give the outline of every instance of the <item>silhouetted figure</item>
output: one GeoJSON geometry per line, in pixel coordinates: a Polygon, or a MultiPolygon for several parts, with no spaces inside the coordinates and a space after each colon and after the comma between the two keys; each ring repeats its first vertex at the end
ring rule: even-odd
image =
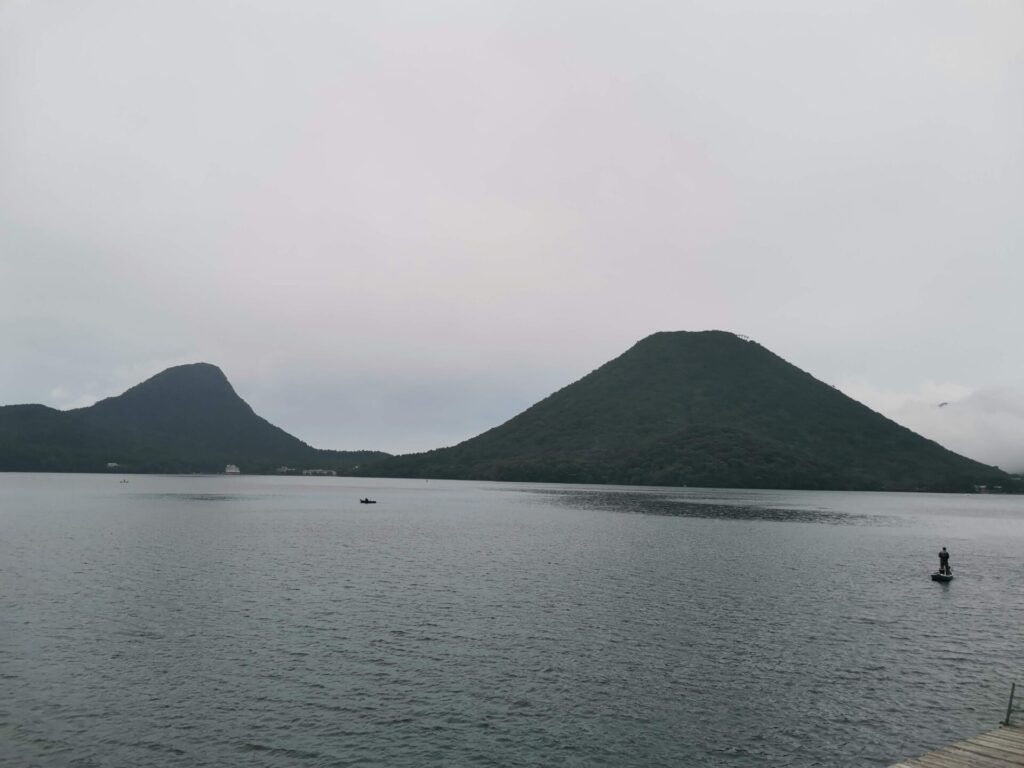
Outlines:
{"type": "Polygon", "coordinates": [[[939,553],[940,566],[939,573],[945,575],[950,575],[949,558],[949,554],[945,547],[943,547],[939,553]]]}

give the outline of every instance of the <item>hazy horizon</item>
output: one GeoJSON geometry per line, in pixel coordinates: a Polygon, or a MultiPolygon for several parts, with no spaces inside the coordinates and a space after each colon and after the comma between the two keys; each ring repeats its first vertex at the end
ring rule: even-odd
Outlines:
{"type": "MultiPolygon", "coordinates": [[[[957,411],[962,407],[964,402],[968,403],[969,408],[972,400],[983,399],[977,394],[972,393],[962,400],[956,401],[944,401],[932,405],[916,406],[918,412],[915,412],[915,406],[908,406],[904,404],[902,410],[898,412],[903,413],[905,417],[902,422],[903,426],[908,426],[914,422],[915,418],[921,419],[920,413],[923,408],[936,408],[936,409],[953,407],[950,413],[955,414],[950,421],[953,425],[962,424],[962,416],[957,411]],[[958,416],[960,420],[958,423],[958,416]]],[[[411,451],[390,451],[385,448],[362,446],[330,446],[318,445],[308,440],[302,434],[293,434],[293,436],[300,439],[316,448],[347,451],[370,450],[381,450],[387,453],[395,454],[412,453],[417,453],[433,449],[447,447],[456,443],[446,445],[437,445],[429,446],[411,451]]],[[[988,462],[983,459],[969,454],[963,451],[959,451],[935,438],[932,438],[954,451],[984,463],[994,464],[998,466],[998,462],[988,462]]],[[[244,400],[248,401],[244,393],[239,391],[232,381],[230,375],[219,366],[216,367],[223,372],[239,396],[244,400]]],[[[521,411],[511,414],[497,422],[486,427],[482,431],[498,426],[508,420],[518,415],[521,411]]],[[[1003,470],[1013,473],[1018,473],[1022,471],[1022,468],[1001,466],[1003,470]]],[[[294,395],[294,398],[297,402],[302,400],[303,393],[297,391],[294,395]]],[[[534,402],[538,402],[557,390],[538,396],[534,402]]],[[[96,401],[82,404],[75,407],[87,407],[95,403],[96,401]]],[[[216,364],[209,361],[193,361],[193,363],[206,363],[216,366],[216,364]]],[[[1013,446],[1008,444],[1001,447],[1006,450],[1012,451],[1013,446]]],[[[555,389],[558,389],[576,382],[566,382],[555,389]]],[[[476,433],[468,435],[463,439],[468,439],[474,437],[480,433],[476,433]]],[[[108,397],[120,395],[123,392],[116,392],[106,396],[108,397]]],[[[254,409],[259,416],[265,416],[257,410],[259,409],[254,409]]],[[[982,401],[981,406],[985,407],[986,404],[982,401]]],[[[282,426],[271,421],[276,426],[282,426]]],[[[995,409],[989,409],[999,411],[998,407],[995,409]]],[[[609,361],[603,361],[601,365],[609,361]]],[[[140,384],[143,380],[135,383],[140,384]]],[[[527,407],[534,404],[530,403],[527,407]]],[[[1,407],[6,404],[0,404],[1,407]]],[[[925,423],[928,420],[924,419],[925,423]]],[[[286,432],[290,430],[285,429],[286,432]]],[[[463,442],[461,440],[456,442],[463,442]]],[[[67,408],[62,410],[68,410],[67,408]]]]}
{"type": "Polygon", "coordinates": [[[0,3],[0,314],[0,404],[39,402],[66,410],[115,394],[172,365],[201,360],[217,364],[258,414],[316,447],[406,453],[458,443],[502,422],[658,331],[719,329],[745,334],[799,368],[951,450],[1012,471],[1024,471],[1024,360],[1018,355],[1024,278],[1024,4],[1008,1],[811,2],[558,3],[430,1],[421,4],[247,3],[11,2],[0,3]]]}

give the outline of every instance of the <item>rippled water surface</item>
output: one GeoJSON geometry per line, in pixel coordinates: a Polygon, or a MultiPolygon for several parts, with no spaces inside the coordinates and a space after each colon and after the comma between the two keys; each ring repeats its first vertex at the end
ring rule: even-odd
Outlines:
{"type": "Polygon", "coordinates": [[[15,766],[878,766],[998,724],[1012,679],[1024,683],[1024,503],[1021,497],[728,491],[295,478],[110,476],[0,475],[0,764],[15,766]],[[929,580],[940,545],[950,548],[956,580],[946,586],[929,580]]]}

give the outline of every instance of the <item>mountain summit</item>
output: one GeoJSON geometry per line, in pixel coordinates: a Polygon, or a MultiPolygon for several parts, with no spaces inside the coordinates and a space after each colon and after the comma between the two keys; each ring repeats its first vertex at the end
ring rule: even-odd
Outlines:
{"type": "Polygon", "coordinates": [[[725,331],[656,333],[578,381],[558,391],[507,422],[456,446],[389,459],[360,470],[390,476],[651,485],[771,488],[909,490],[971,490],[975,484],[999,483],[1008,478],[999,470],[959,456],[893,422],[807,374],[756,343],[725,331]]]}
{"type": "Polygon", "coordinates": [[[0,470],[43,471],[103,471],[110,462],[125,471],[174,472],[221,472],[227,464],[238,464],[247,472],[268,472],[281,465],[308,468],[327,468],[344,471],[363,461],[385,457],[386,453],[318,451],[257,415],[235,391],[220,368],[204,362],[170,368],[114,397],[107,398],[89,407],[63,412],[40,405],[0,406],[0,470]]]}
{"type": "Polygon", "coordinates": [[[105,399],[90,407],[68,413],[99,429],[112,429],[124,434],[138,447],[148,446],[147,454],[156,449],[166,457],[190,452],[192,460],[209,461],[223,469],[223,463],[274,462],[275,458],[296,460],[310,457],[316,450],[257,415],[248,404],[238,396],[221,370],[209,363],[196,363],[170,368],[131,388],[119,396],[105,399]]]}

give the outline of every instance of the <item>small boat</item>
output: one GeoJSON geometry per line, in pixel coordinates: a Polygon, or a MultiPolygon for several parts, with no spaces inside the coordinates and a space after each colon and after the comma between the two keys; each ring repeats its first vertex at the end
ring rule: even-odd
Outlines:
{"type": "Polygon", "coordinates": [[[373,504],[378,503],[374,500],[372,500],[368,498],[362,498],[359,500],[361,504],[373,504]]]}
{"type": "Polygon", "coordinates": [[[947,582],[952,581],[953,577],[952,572],[948,573],[935,572],[931,574],[931,579],[934,581],[943,582],[947,582]]]}

